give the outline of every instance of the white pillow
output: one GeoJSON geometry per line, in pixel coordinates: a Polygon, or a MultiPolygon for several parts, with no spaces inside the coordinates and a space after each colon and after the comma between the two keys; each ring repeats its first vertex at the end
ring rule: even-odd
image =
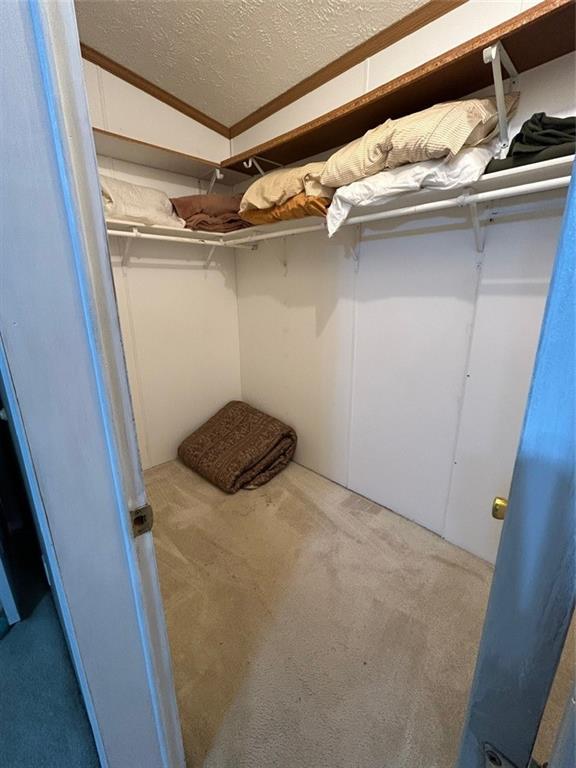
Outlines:
{"type": "Polygon", "coordinates": [[[379,206],[408,192],[423,189],[433,189],[448,190],[472,184],[481,177],[488,163],[494,155],[495,145],[488,145],[463,150],[454,157],[431,160],[406,165],[383,171],[337,189],[328,210],[327,225],[329,236],[333,235],[343,224],[353,207],[379,206]]]}
{"type": "Polygon", "coordinates": [[[177,216],[174,212],[172,204],[166,193],[160,190],[124,181],[100,174],[100,179],[103,204],[106,219],[119,219],[147,225],[158,225],[181,228],[185,227],[185,221],[177,216]]]}

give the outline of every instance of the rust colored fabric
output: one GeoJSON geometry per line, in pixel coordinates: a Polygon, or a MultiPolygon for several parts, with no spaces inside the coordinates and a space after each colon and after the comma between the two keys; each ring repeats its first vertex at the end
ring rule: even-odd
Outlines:
{"type": "Polygon", "coordinates": [[[330,203],[330,198],[314,196],[309,196],[303,192],[296,195],[285,202],[263,210],[251,209],[242,212],[241,216],[249,222],[254,225],[273,223],[279,221],[298,219],[310,216],[327,216],[327,208],[330,203]]]}
{"type": "Polygon", "coordinates": [[[186,221],[186,228],[197,231],[214,232],[229,232],[244,229],[252,225],[243,219],[238,213],[230,213],[212,217],[201,213],[189,217],[186,221]]]}
{"type": "Polygon", "coordinates": [[[229,213],[238,213],[242,195],[201,194],[197,195],[193,195],[171,198],[171,201],[179,216],[185,220],[194,215],[202,213],[211,216],[219,216],[229,213]]]}
{"type": "Polygon", "coordinates": [[[180,217],[186,221],[186,228],[197,231],[220,232],[228,232],[246,228],[250,226],[238,213],[242,195],[201,194],[180,197],[171,199],[172,204],[180,217]]]}
{"type": "Polygon", "coordinates": [[[231,401],[182,442],[178,450],[178,456],[184,464],[224,491],[231,494],[243,488],[254,488],[265,484],[286,467],[293,457],[296,447],[297,437],[293,428],[241,401],[231,401]]]}

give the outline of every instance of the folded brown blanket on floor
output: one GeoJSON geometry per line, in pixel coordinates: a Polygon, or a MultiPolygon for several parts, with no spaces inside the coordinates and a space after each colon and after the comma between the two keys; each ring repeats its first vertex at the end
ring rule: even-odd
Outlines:
{"type": "Polygon", "coordinates": [[[227,232],[245,228],[251,225],[241,218],[238,213],[242,195],[202,194],[171,198],[172,204],[180,217],[185,220],[187,228],[194,230],[214,232],[227,232]]]}
{"type": "Polygon", "coordinates": [[[254,488],[265,484],[287,466],[295,452],[297,437],[293,428],[241,401],[231,401],[182,442],[178,450],[178,456],[183,463],[227,493],[234,493],[243,488],[254,488]]]}

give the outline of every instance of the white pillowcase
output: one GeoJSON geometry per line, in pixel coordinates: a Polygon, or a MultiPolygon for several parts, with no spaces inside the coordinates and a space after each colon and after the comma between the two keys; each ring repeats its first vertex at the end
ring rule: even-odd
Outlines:
{"type": "Polygon", "coordinates": [[[454,157],[419,162],[380,172],[337,189],[328,210],[327,225],[329,236],[333,235],[342,225],[353,207],[378,206],[406,193],[423,189],[434,189],[447,190],[468,185],[476,181],[482,176],[487,165],[494,155],[495,146],[483,146],[463,150],[454,157]]]}
{"type": "Polygon", "coordinates": [[[124,181],[100,174],[100,181],[104,210],[106,219],[116,219],[149,225],[157,225],[181,228],[185,227],[185,221],[177,216],[174,212],[172,204],[167,194],[160,190],[124,181]]]}

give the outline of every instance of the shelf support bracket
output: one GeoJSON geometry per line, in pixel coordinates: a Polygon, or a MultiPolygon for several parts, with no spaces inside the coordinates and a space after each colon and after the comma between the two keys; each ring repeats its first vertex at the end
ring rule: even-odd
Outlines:
{"type": "Polygon", "coordinates": [[[209,184],[207,194],[211,193],[216,181],[220,181],[224,178],[224,174],[219,168],[215,168],[211,175],[209,184]]]}
{"type": "Polygon", "coordinates": [[[479,216],[477,202],[470,202],[468,205],[471,220],[474,233],[475,246],[478,253],[483,253],[485,248],[485,233],[482,228],[479,216]]]}
{"type": "Polygon", "coordinates": [[[362,231],[362,225],[358,225],[355,227],[354,242],[352,249],[352,256],[354,268],[354,272],[358,274],[360,267],[360,254],[362,231]]]}
{"type": "Polygon", "coordinates": [[[213,244],[210,249],[208,256],[204,263],[204,269],[206,270],[209,268],[213,258],[216,248],[216,244],[213,244]]]}
{"type": "MultiPolygon", "coordinates": [[[[132,238],[126,238],[124,244],[123,251],[121,259],[121,266],[124,271],[129,265],[130,259],[130,251],[132,243],[132,238]]],[[[132,228],[133,238],[137,237],[139,233],[136,228],[132,228]]]]}
{"type": "Polygon", "coordinates": [[[503,67],[511,79],[511,88],[517,85],[518,72],[501,41],[499,41],[483,50],[483,60],[485,64],[491,63],[495,90],[496,103],[498,114],[499,136],[499,149],[498,156],[503,156],[509,144],[508,127],[508,122],[504,91],[504,86],[502,72],[503,67]]]}

